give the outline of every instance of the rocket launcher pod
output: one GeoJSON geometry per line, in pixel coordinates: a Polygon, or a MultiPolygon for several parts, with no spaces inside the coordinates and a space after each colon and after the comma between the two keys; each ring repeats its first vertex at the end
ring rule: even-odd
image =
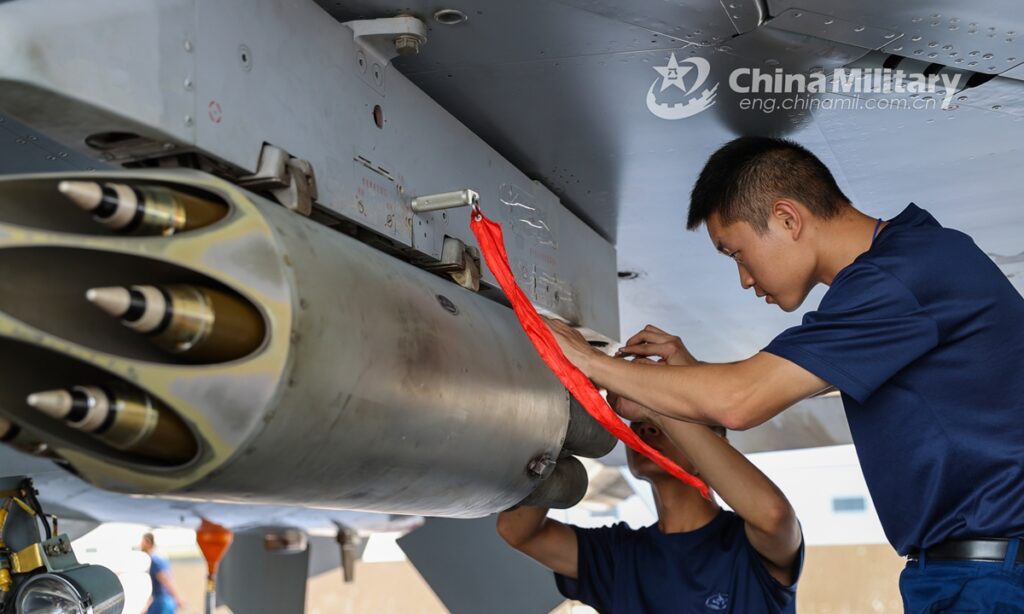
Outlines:
{"type": "Polygon", "coordinates": [[[197,171],[161,169],[0,177],[0,268],[27,291],[0,295],[0,407],[57,453],[84,479],[99,487],[129,493],[451,517],[482,517],[515,505],[544,483],[543,501],[555,507],[569,504],[586,490],[586,473],[566,453],[603,453],[604,445],[584,420],[568,435],[570,395],[539,358],[509,307],[243,189],[197,171]],[[96,227],[56,190],[59,181],[162,186],[224,204],[229,214],[215,225],[166,239],[95,235],[96,227]],[[51,222],[29,216],[23,195],[35,196],[51,222]],[[104,432],[112,407],[119,411],[104,432]],[[23,403],[32,393],[35,409],[23,403]],[[85,306],[84,295],[99,309],[85,306]]]}

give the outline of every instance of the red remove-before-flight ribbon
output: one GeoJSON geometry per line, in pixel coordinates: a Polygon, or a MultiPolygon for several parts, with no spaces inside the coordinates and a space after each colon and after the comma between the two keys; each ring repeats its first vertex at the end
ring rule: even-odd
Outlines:
{"type": "Polygon", "coordinates": [[[551,332],[543,322],[530,301],[518,286],[508,261],[501,226],[484,216],[475,205],[471,217],[471,229],[476,237],[486,264],[507,296],[521,325],[540,356],[556,376],[592,417],[627,446],[649,458],[669,473],[683,482],[698,489],[705,498],[710,498],[708,487],[700,480],[682,469],[678,465],[644,442],[611,408],[586,375],[567,359],[551,332]]]}

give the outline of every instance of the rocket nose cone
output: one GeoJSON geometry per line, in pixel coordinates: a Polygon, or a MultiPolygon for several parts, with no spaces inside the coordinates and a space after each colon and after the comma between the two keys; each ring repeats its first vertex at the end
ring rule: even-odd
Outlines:
{"type": "Polygon", "coordinates": [[[65,180],[58,183],[58,191],[65,195],[74,203],[81,208],[87,211],[91,211],[97,207],[102,201],[103,194],[102,187],[98,184],[94,182],[82,181],[73,181],[65,180]]]}
{"type": "Polygon", "coordinates": [[[56,419],[63,419],[71,409],[73,400],[70,394],[64,390],[53,390],[29,394],[26,400],[28,405],[56,419]]]}
{"type": "Polygon", "coordinates": [[[125,315],[131,306],[131,295],[128,289],[121,287],[103,287],[89,289],[86,293],[86,299],[93,304],[105,312],[114,317],[121,317],[125,315]]]}

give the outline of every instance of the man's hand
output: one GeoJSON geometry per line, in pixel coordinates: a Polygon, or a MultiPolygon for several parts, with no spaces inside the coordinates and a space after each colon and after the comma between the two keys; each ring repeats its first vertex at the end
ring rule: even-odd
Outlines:
{"type": "Polygon", "coordinates": [[[541,317],[551,331],[563,352],[569,361],[586,375],[590,376],[589,370],[591,359],[604,354],[595,348],[576,330],[564,322],[559,320],[541,317]]]}
{"type": "Polygon", "coordinates": [[[650,409],[631,400],[620,396],[610,391],[607,396],[607,401],[614,411],[623,418],[630,421],[648,421],[653,413],[650,409]]]}
{"type": "MultiPolygon", "coordinates": [[[[650,409],[630,399],[621,396],[608,390],[607,395],[607,400],[610,406],[624,419],[634,422],[639,421],[649,421],[658,415],[650,409]]],[[[661,363],[645,358],[637,358],[631,362],[642,364],[650,364],[657,365],[666,363],[661,363]]]]}
{"type": "Polygon", "coordinates": [[[676,366],[692,366],[700,363],[687,349],[679,337],[670,334],[652,325],[648,325],[629,339],[623,347],[618,350],[618,354],[627,354],[645,357],[655,356],[661,358],[665,364],[676,366]]]}

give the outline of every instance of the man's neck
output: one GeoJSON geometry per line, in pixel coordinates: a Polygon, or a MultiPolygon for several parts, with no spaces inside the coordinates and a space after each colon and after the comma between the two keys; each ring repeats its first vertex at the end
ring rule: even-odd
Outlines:
{"type": "Polygon", "coordinates": [[[697,490],[680,482],[674,478],[669,477],[653,482],[652,487],[658,517],[658,526],[663,534],[694,531],[708,524],[720,511],[718,504],[703,498],[697,490]]]}
{"type": "MultiPolygon", "coordinates": [[[[823,222],[818,228],[817,237],[819,244],[816,277],[820,283],[831,285],[833,280],[838,273],[871,247],[873,237],[878,220],[867,215],[850,206],[847,210],[834,219],[823,222]]],[[[886,221],[877,227],[879,231],[885,226],[886,221]]]]}

